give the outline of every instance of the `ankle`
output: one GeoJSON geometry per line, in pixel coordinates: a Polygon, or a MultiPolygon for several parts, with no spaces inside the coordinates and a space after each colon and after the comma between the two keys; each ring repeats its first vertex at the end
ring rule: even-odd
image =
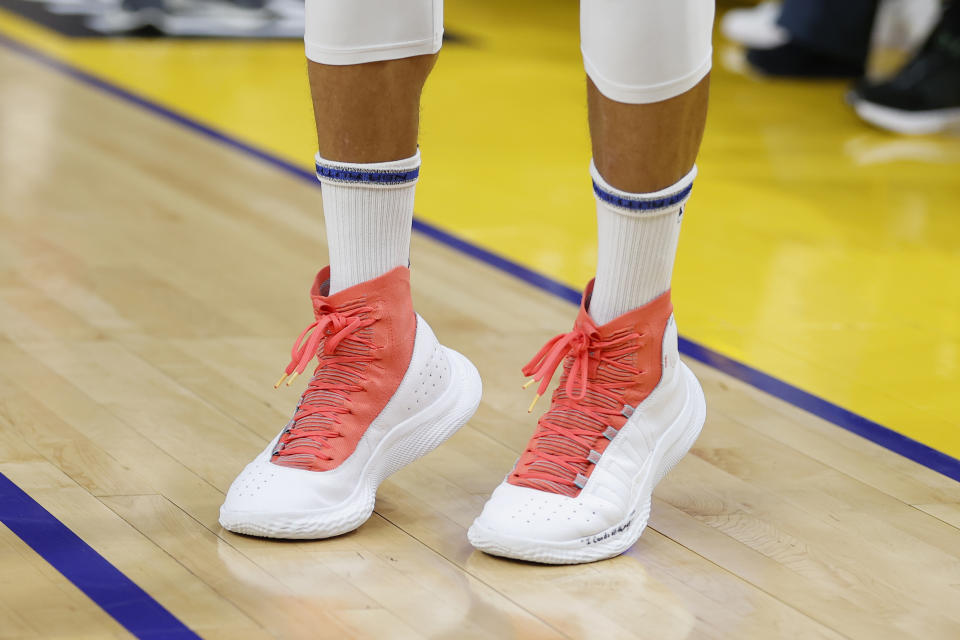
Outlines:
{"type": "Polygon", "coordinates": [[[331,270],[330,292],[334,293],[382,275],[395,268],[408,266],[415,191],[420,165],[419,151],[411,158],[379,163],[346,163],[327,160],[317,155],[316,160],[317,177],[321,182],[331,270]]]}

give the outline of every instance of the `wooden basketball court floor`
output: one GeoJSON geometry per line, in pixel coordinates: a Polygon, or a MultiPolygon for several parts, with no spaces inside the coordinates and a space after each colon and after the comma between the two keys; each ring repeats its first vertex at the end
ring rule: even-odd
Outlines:
{"type": "Polygon", "coordinates": [[[544,567],[488,557],[470,548],[464,531],[522,448],[533,426],[518,368],[547,338],[567,328],[575,311],[568,301],[483,259],[471,248],[416,233],[413,247],[415,304],[447,344],[471,356],[484,378],[485,398],[475,418],[445,446],[383,484],[373,518],[357,532],[319,543],[264,541],[227,533],[217,525],[217,510],[233,477],[286,420],[299,390],[272,390],[290,344],[308,318],[307,287],[325,257],[317,188],[289,170],[71,76],[14,47],[0,47],[0,474],[0,521],[0,638],[202,637],[207,638],[960,638],[960,484],[722,371],[687,358],[707,390],[709,413],[704,433],[690,455],[658,487],[649,528],[634,549],[612,561],[577,567],[544,567]],[[61,538],[37,539],[55,529],[61,538]]]}

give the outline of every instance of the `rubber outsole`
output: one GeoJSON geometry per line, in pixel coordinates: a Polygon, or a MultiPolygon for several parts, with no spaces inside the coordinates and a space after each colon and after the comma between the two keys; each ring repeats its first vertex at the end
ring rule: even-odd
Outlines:
{"type": "Polygon", "coordinates": [[[669,428],[655,445],[649,459],[650,468],[641,472],[630,511],[620,522],[592,535],[564,541],[551,541],[524,539],[503,535],[475,521],[468,531],[468,539],[475,548],[491,555],[545,564],[575,564],[599,561],[620,555],[635,544],[645,529],[649,519],[653,491],[656,485],[673,469],[692,447],[699,436],[706,418],[706,404],[702,389],[694,374],[681,362],[682,372],[687,379],[689,397],[693,410],[686,420],[680,420],[669,428]]]}
{"type": "Polygon", "coordinates": [[[288,539],[320,539],[344,534],[359,528],[373,513],[378,486],[390,475],[433,450],[464,426],[476,411],[482,395],[482,384],[478,371],[466,357],[451,349],[442,346],[450,361],[452,380],[448,389],[432,404],[389,431],[378,444],[361,472],[361,480],[350,496],[339,504],[316,511],[287,513],[265,512],[235,512],[220,510],[220,525],[232,532],[261,537],[288,539]],[[433,414],[437,409],[440,404],[440,415],[424,425],[422,416],[433,414]]]}

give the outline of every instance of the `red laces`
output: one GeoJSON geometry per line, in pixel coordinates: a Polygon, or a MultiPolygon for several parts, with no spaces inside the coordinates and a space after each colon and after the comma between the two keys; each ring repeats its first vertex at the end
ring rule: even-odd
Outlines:
{"type": "Polygon", "coordinates": [[[376,320],[359,316],[373,311],[372,307],[358,307],[345,313],[338,312],[326,302],[315,307],[315,321],[306,327],[296,340],[291,350],[291,360],[280,379],[275,383],[274,388],[278,388],[285,380],[288,387],[298,375],[302,374],[310,361],[316,355],[319,359],[318,346],[323,337],[327,337],[324,347],[324,355],[333,354],[342,340],[359,329],[373,324],[376,320]],[[306,335],[310,334],[308,339],[304,342],[306,335]]]}
{"type": "Polygon", "coordinates": [[[540,381],[535,397],[528,410],[530,413],[537,401],[546,391],[559,364],[569,355],[574,358],[566,383],[566,395],[573,399],[581,399],[586,395],[587,371],[589,359],[588,353],[590,338],[581,328],[577,327],[570,332],[558,335],[548,341],[522,370],[523,375],[533,378],[524,385],[524,389],[535,382],[540,381]],[[579,376],[580,383],[579,395],[574,393],[575,382],[579,376]]]}
{"type": "Polygon", "coordinates": [[[558,367],[563,363],[564,371],[550,409],[539,419],[538,428],[511,479],[512,483],[565,494],[575,493],[584,481],[588,466],[599,461],[598,440],[605,436],[612,438],[628,417],[622,394],[643,372],[635,366],[642,334],[633,332],[603,340],[597,331],[576,327],[572,331],[552,338],[521,371],[532,378],[525,387],[539,381],[536,397],[530,407],[545,393],[558,367]]]}
{"type": "Polygon", "coordinates": [[[291,360],[275,387],[286,379],[288,385],[303,372],[314,357],[318,358],[318,364],[298,406],[292,421],[279,440],[273,456],[291,458],[300,456],[317,457],[326,460],[333,459],[324,450],[330,447],[328,440],[343,436],[336,428],[340,423],[339,415],[351,412],[348,401],[350,393],[364,390],[362,384],[366,365],[376,359],[372,352],[377,349],[366,329],[377,321],[372,317],[373,307],[356,307],[347,311],[338,311],[324,301],[315,306],[315,320],[298,336],[291,350],[291,360]]]}

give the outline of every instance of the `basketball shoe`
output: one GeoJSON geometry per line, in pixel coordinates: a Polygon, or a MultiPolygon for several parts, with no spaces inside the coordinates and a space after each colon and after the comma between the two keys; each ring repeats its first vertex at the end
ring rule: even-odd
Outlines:
{"type": "Polygon", "coordinates": [[[895,75],[880,81],[861,80],[847,97],[857,114],[864,120],[880,128],[907,135],[921,135],[960,130],[960,4],[954,3],[946,9],[942,19],[917,54],[895,75]]]}
{"type": "Polygon", "coordinates": [[[324,538],[349,532],[361,526],[372,514],[377,488],[386,477],[435,448],[465,424],[479,405],[482,384],[477,370],[464,356],[439,344],[427,323],[412,310],[408,268],[399,267],[379,277],[329,296],[329,267],[318,273],[311,292],[315,320],[296,340],[286,372],[277,385],[302,373],[315,356],[319,362],[290,422],[235,479],[220,510],[220,525],[233,532],[276,538],[324,538]]]}
{"type": "Polygon", "coordinates": [[[694,444],[705,420],[705,401],[701,387],[692,372],[678,358],[677,333],[669,291],[640,308],[627,313],[602,326],[597,326],[587,312],[593,283],[587,287],[573,331],[554,337],[522,371],[539,383],[537,398],[545,392],[555,371],[562,363],[563,371],[549,410],[540,418],[536,431],[509,476],[498,486],[467,534],[473,546],[492,555],[552,564],[573,564],[600,560],[621,554],[635,543],[647,524],[654,487],[694,444]]]}

